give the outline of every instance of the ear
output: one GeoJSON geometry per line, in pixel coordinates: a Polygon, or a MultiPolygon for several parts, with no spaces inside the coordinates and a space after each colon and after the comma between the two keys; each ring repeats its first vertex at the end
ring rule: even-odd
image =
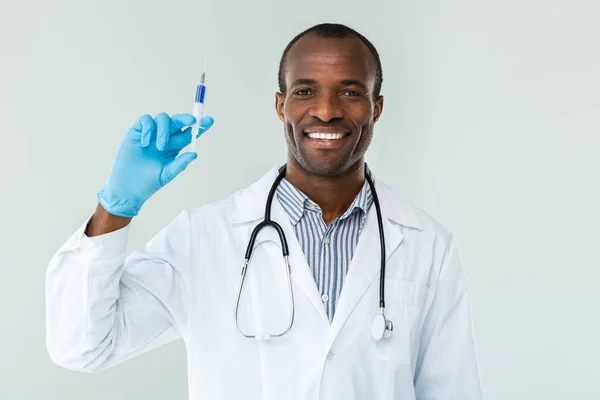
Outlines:
{"type": "Polygon", "coordinates": [[[381,115],[383,110],[384,97],[381,95],[375,99],[374,110],[374,123],[377,122],[381,115]]]}
{"type": "Polygon", "coordinates": [[[275,108],[280,120],[284,121],[284,109],[285,95],[279,92],[278,91],[275,95],[275,108]]]}

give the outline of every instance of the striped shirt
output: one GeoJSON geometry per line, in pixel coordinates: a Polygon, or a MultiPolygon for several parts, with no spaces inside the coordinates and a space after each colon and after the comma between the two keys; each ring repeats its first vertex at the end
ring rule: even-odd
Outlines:
{"type": "Polygon", "coordinates": [[[283,179],[276,192],[277,197],[290,220],[313,275],[327,314],[331,322],[335,312],[335,307],[340,295],[345,277],[356,247],[368,211],[373,201],[371,190],[366,181],[346,213],[332,221],[328,227],[324,222],[321,208],[287,180],[283,179]]]}

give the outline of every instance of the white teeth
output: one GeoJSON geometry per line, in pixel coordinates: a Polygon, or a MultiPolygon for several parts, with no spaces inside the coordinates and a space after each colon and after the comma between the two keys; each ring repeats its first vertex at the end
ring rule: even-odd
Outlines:
{"type": "Polygon", "coordinates": [[[309,133],[306,135],[310,138],[317,139],[329,140],[340,139],[344,137],[346,135],[343,133],[309,133]]]}

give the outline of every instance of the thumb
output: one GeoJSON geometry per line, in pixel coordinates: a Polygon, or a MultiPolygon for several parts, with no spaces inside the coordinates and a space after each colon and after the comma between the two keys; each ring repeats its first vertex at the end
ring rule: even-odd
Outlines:
{"type": "Polygon", "coordinates": [[[190,163],[197,158],[197,153],[193,152],[187,152],[182,154],[173,160],[164,167],[161,173],[160,178],[160,182],[161,186],[164,186],[170,182],[178,175],[184,170],[185,170],[190,163]]]}

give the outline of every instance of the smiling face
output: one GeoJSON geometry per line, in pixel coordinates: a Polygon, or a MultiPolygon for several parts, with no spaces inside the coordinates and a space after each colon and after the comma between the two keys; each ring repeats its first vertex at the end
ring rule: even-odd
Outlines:
{"type": "Polygon", "coordinates": [[[364,155],[372,139],[374,124],[380,116],[383,108],[383,96],[374,97],[373,92],[375,81],[375,65],[373,56],[367,47],[355,36],[340,38],[324,38],[314,34],[309,34],[299,39],[292,47],[286,57],[285,64],[286,94],[276,93],[276,110],[284,125],[289,154],[288,161],[303,169],[311,175],[320,176],[338,176],[355,166],[360,166],[364,161],[364,155]]]}

